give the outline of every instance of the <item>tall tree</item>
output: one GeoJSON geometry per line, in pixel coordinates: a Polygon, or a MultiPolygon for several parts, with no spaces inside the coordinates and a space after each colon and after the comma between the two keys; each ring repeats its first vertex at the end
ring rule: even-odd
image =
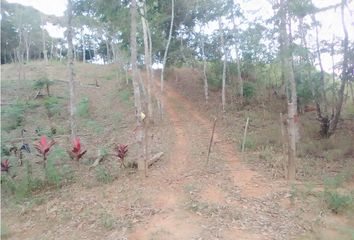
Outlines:
{"type": "Polygon", "coordinates": [[[136,37],[137,29],[137,5],[136,0],[131,0],[130,10],[131,24],[130,39],[131,55],[132,77],[134,93],[135,112],[136,116],[136,137],[137,141],[142,152],[139,157],[138,162],[138,170],[145,170],[144,153],[143,149],[144,149],[143,145],[144,141],[144,132],[143,119],[144,121],[141,103],[141,97],[139,85],[138,81],[137,56],[137,41],[136,37]]]}
{"type": "Polygon", "coordinates": [[[281,56],[283,60],[283,68],[285,79],[287,79],[290,85],[290,95],[288,103],[288,151],[287,178],[291,181],[295,180],[296,174],[296,153],[297,131],[297,127],[299,119],[297,115],[297,99],[296,84],[294,75],[292,58],[292,54],[290,50],[290,45],[289,36],[287,32],[287,21],[288,5],[286,0],[280,0],[280,7],[279,11],[280,15],[280,28],[281,50],[281,56]]]}
{"type": "Polygon", "coordinates": [[[67,11],[67,30],[68,52],[68,61],[69,83],[69,94],[70,92],[69,107],[70,121],[71,135],[72,139],[76,138],[77,132],[76,126],[75,111],[76,98],[75,89],[74,72],[74,68],[73,61],[74,63],[73,48],[73,36],[72,21],[73,17],[72,0],[68,0],[67,11]]]}
{"type": "Polygon", "coordinates": [[[344,93],[345,87],[349,79],[349,75],[350,75],[348,66],[349,52],[349,47],[348,30],[347,30],[345,18],[344,13],[345,7],[347,4],[347,0],[342,0],[341,3],[341,16],[342,28],[344,33],[343,46],[343,60],[342,64],[341,83],[340,88],[338,92],[338,98],[334,115],[330,122],[328,132],[328,136],[332,135],[335,131],[339,120],[342,108],[344,97],[344,93]]]}
{"type": "Polygon", "coordinates": [[[161,77],[161,87],[161,93],[163,93],[164,88],[163,83],[164,85],[164,73],[166,65],[168,51],[168,47],[169,48],[172,36],[173,22],[175,15],[175,1],[173,0],[171,0],[172,5],[171,8],[171,19],[170,30],[168,36],[168,38],[165,51],[162,62],[161,77]]]}
{"type": "Polygon", "coordinates": [[[153,120],[153,108],[151,98],[151,93],[152,73],[151,55],[151,50],[150,48],[152,44],[150,43],[151,39],[151,37],[149,37],[149,32],[148,27],[149,27],[147,18],[146,13],[147,15],[146,6],[146,1],[143,1],[143,7],[139,10],[141,10],[141,18],[143,30],[144,51],[144,60],[146,69],[147,77],[147,101],[148,115],[148,119],[151,123],[153,120]]]}
{"type": "Polygon", "coordinates": [[[221,17],[218,18],[218,19],[220,39],[220,43],[221,43],[220,47],[221,57],[225,58],[223,60],[222,79],[222,108],[223,112],[225,112],[226,98],[225,94],[226,86],[226,71],[227,55],[226,46],[223,29],[221,19],[221,17]]]}

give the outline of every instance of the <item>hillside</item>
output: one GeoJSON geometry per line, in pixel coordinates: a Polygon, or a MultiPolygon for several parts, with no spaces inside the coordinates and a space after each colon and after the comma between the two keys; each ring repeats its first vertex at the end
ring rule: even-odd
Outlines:
{"type": "MultiPolygon", "coordinates": [[[[225,114],[220,111],[220,91],[210,91],[209,105],[205,105],[203,100],[203,83],[199,70],[188,68],[178,68],[168,71],[164,99],[164,117],[162,121],[156,113],[153,125],[147,126],[148,157],[163,151],[163,157],[150,167],[146,176],[129,163],[139,159],[139,147],[134,137],[135,129],[133,91],[131,81],[127,85],[125,74],[117,70],[115,65],[97,65],[75,62],[78,134],[83,148],[88,151],[79,162],[71,160],[67,152],[72,148],[68,118],[68,104],[67,67],[64,63],[52,61],[47,67],[43,62],[30,62],[24,65],[24,78],[18,79],[18,64],[1,65],[1,85],[2,129],[1,134],[2,158],[10,161],[11,169],[1,175],[2,217],[1,238],[6,239],[205,239],[353,239],[354,233],[353,205],[354,191],[354,135],[353,106],[348,99],[336,134],[327,139],[319,139],[319,125],[314,112],[305,112],[301,117],[301,141],[299,145],[296,182],[289,184],[285,179],[286,154],[280,128],[279,113],[287,109],[282,100],[270,94],[249,100],[242,109],[236,109],[228,96],[229,105],[225,114]],[[48,163],[45,169],[34,147],[42,134],[56,141],[48,156],[48,163]],[[115,149],[118,144],[128,144],[127,167],[123,167],[116,156],[115,149]],[[28,143],[31,153],[23,152],[22,167],[18,163],[18,156],[9,150],[13,146],[20,147],[24,143],[28,143]],[[218,117],[209,162],[207,156],[214,117],[218,117]],[[250,119],[244,153],[240,152],[246,118],[250,119]],[[50,81],[50,97],[38,80],[50,81]],[[26,129],[22,140],[21,129],[26,129]],[[95,166],[96,159],[102,160],[95,166]],[[43,76],[44,67],[47,77],[43,76]]],[[[153,88],[160,86],[155,78],[153,88]]],[[[142,80],[146,76],[142,70],[142,80]]],[[[153,102],[156,111],[155,97],[153,102]]]]}

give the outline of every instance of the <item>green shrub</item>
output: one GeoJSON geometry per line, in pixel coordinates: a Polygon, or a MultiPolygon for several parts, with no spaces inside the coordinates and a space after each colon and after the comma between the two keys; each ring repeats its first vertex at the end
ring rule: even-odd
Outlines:
{"type": "Polygon", "coordinates": [[[89,109],[89,98],[87,97],[83,97],[78,104],[76,110],[76,114],[81,117],[84,117],[85,118],[90,116],[89,109]]]}
{"type": "Polygon", "coordinates": [[[131,105],[132,103],[132,99],[131,101],[132,94],[131,90],[127,89],[125,89],[121,90],[118,94],[118,98],[119,96],[120,101],[128,105],[131,105]]]}
{"type": "Polygon", "coordinates": [[[3,107],[1,112],[2,114],[2,129],[7,131],[16,129],[17,127],[21,126],[22,123],[24,119],[25,109],[25,108],[24,104],[20,102],[16,102],[15,104],[4,107],[3,107]]]}
{"type": "Polygon", "coordinates": [[[335,214],[342,213],[346,210],[353,207],[353,194],[349,195],[350,194],[341,194],[336,191],[333,191],[325,190],[323,194],[323,197],[324,201],[329,209],[335,214]]]}
{"type": "Polygon", "coordinates": [[[243,85],[243,96],[247,99],[245,100],[249,100],[254,97],[256,90],[255,92],[255,87],[253,83],[247,82],[246,81],[243,85]]]}
{"type": "Polygon", "coordinates": [[[110,230],[114,229],[114,228],[116,224],[116,222],[114,218],[111,214],[105,213],[104,212],[101,216],[101,223],[102,225],[105,229],[110,230]]]}
{"type": "Polygon", "coordinates": [[[50,86],[53,85],[54,82],[45,77],[41,78],[35,81],[32,86],[33,89],[39,91],[39,92],[44,88],[46,88],[47,95],[51,94],[50,93],[50,86]]]}
{"type": "Polygon", "coordinates": [[[208,83],[211,89],[219,90],[222,86],[222,64],[218,61],[219,62],[215,62],[209,63],[207,70],[207,75],[208,83]]]}
{"type": "MultiPolygon", "coordinates": [[[[245,151],[247,149],[255,149],[256,145],[254,141],[249,137],[247,137],[245,143],[244,147],[245,151]]],[[[241,144],[241,149],[242,147],[242,142],[241,144]]]]}
{"type": "Polygon", "coordinates": [[[59,99],[56,97],[46,97],[44,100],[44,105],[50,117],[60,113],[60,111],[62,107],[60,103],[59,104],[59,99]]]}
{"type": "Polygon", "coordinates": [[[62,182],[66,177],[67,172],[67,168],[64,169],[64,171],[59,168],[56,167],[56,164],[60,163],[63,159],[67,159],[69,157],[68,156],[64,149],[59,147],[55,147],[50,153],[47,159],[47,163],[45,171],[47,183],[51,185],[55,185],[58,187],[60,186],[62,182]]]}

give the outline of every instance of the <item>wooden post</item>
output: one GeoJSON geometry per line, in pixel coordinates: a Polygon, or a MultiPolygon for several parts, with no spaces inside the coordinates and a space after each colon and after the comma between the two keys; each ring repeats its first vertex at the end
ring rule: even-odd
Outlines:
{"type": "Polygon", "coordinates": [[[213,140],[215,129],[217,120],[216,116],[214,120],[213,127],[211,137],[209,145],[207,158],[206,165],[208,165],[209,160],[210,156],[211,148],[213,140]]]}
{"type": "Polygon", "coordinates": [[[242,147],[241,151],[244,152],[245,145],[247,133],[247,131],[249,123],[249,116],[247,119],[245,128],[244,133],[242,145],[242,147]]]}

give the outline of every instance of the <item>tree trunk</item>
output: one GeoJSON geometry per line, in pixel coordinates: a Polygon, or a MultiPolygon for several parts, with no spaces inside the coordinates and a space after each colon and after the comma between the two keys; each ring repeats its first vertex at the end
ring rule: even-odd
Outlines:
{"type": "MultiPolygon", "coordinates": [[[[243,80],[241,74],[240,59],[238,49],[238,48],[236,40],[234,46],[235,50],[236,57],[237,73],[237,78],[239,85],[239,96],[241,101],[241,105],[243,105],[243,80]]],[[[234,36],[235,40],[237,39],[237,35],[236,26],[234,15],[232,15],[233,26],[234,36]]]]}
{"type": "Polygon", "coordinates": [[[335,132],[340,116],[342,108],[344,96],[344,92],[346,84],[349,78],[348,63],[349,56],[348,45],[349,44],[347,27],[346,26],[344,16],[344,8],[346,4],[347,0],[342,0],[341,7],[341,14],[342,26],[344,34],[343,47],[343,59],[342,68],[341,81],[341,85],[338,94],[338,98],[334,115],[330,122],[328,133],[329,136],[333,134],[335,132]]]}
{"type": "Polygon", "coordinates": [[[147,25],[147,21],[146,16],[147,12],[145,11],[145,5],[146,3],[144,1],[144,7],[142,10],[141,8],[142,14],[140,15],[142,15],[141,19],[143,28],[144,51],[144,60],[146,69],[147,79],[147,99],[148,117],[148,121],[152,122],[153,120],[153,111],[151,99],[151,79],[152,81],[151,74],[151,61],[150,63],[151,58],[149,54],[150,54],[148,34],[147,25]]]}
{"type": "Polygon", "coordinates": [[[46,66],[48,63],[48,59],[46,47],[45,33],[44,26],[44,22],[43,15],[41,15],[42,31],[42,49],[43,55],[45,62],[46,66]]]}
{"type": "Polygon", "coordinates": [[[52,37],[51,41],[51,45],[50,58],[51,62],[53,59],[54,45],[54,41],[52,37]]]}
{"type": "Polygon", "coordinates": [[[312,17],[312,19],[315,25],[316,39],[316,50],[320,68],[320,85],[321,83],[320,92],[321,100],[323,103],[324,108],[324,112],[327,113],[327,99],[326,95],[325,86],[324,75],[325,75],[322,62],[321,53],[320,49],[319,36],[317,22],[317,21],[314,14],[312,17]]]}
{"type": "Polygon", "coordinates": [[[225,57],[224,58],[223,64],[222,79],[222,108],[223,112],[225,112],[225,108],[226,102],[225,93],[226,75],[226,71],[227,55],[226,50],[223,33],[222,28],[221,17],[218,18],[218,19],[220,35],[221,45],[221,56],[225,57]]]}
{"type": "Polygon", "coordinates": [[[172,32],[174,20],[174,0],[172,0],[172,7],[171,18],[169,34],[168,40],[166,46],[166,48],[164,54],[163,62],[161,72],[160,84],[161,90],[161,95],[162,95],[164,88],[164,72],[167,59],[167,56],[170,43],[172,35],[172,32]]]}
{"type": "Polygon", "coordinates": [[[136,22],[137,8],[136,0],[131,0],[130,12],[131,14],[131,29],[130,36],[131,54],[132,76],[133,85],[134,93],[134,98],[136,118],[136,137],[141,153],[139,154],[138,165],[138,169],[144,172],[145,168],[144,145],[143,147],[144,139],[144,132],[143,125],[142,112],[140,92],[137,76],[137,42],[136,38],[137,24],[136,22]]]}
{"type": "Polygon", "coordinates": [[[68,50],[68,64],[69,80],[69,84],[70,100],[69,105],[70,121],[71,135],[72,139],[76,138],[77,133],[76,130],[75,108],[75,96],[76,98],[75,91],[74,71],[74,67],[73,63],[74,59],[73,52],[73,44],[72,39],[73,35],[72,22],[72,0],[68,0],[68,5],[67,9],[68,13],[68,28],[67,32],[68,50]]]}
{"type": "Polygon", "coordinates": [[[288,104],[288,154],[287,177],[289,181],[294,181],[296,176],[296,153],[297,131],[298,118],[297,111],[297,101],[296,84],[294,76],[293,68],[292,63],[292,54],[288,51],[290,51],[289,37],[287,32],[286,23],[287,16],[286,9],[286,0],[280,0],[280,17],[281,15],[280,24],[280,34],[282,45],[281,53],[284,63],[284,78],[289,80],[291,95],[288,104]]]}
{"type": "Polygon", "coordinates": [[[107,63],[109,63],[110,59],[110,50],[108,37],[107,35],[106,44],[106,51],[107,59],[107,63]]]}
{"type": "Polygon", "coordinates": [[[203,62],[203,67],[204,87],[205,103],[208,104],[209,95],[208,94],[208,81],[206,71],[207,64],[206,66],[205,46],[204,28],[204,23],[203,26],[201,26],[201,45],[202,54],[203,62]]]}
{"type": "Polygon", "coordinates": [[[82,49],[83,53],[82,58],[82,62],[85,63],[86,61],[86,57],[85,44],[84,33],[82,28],[81,30],[81,35],[82,49]]]}

